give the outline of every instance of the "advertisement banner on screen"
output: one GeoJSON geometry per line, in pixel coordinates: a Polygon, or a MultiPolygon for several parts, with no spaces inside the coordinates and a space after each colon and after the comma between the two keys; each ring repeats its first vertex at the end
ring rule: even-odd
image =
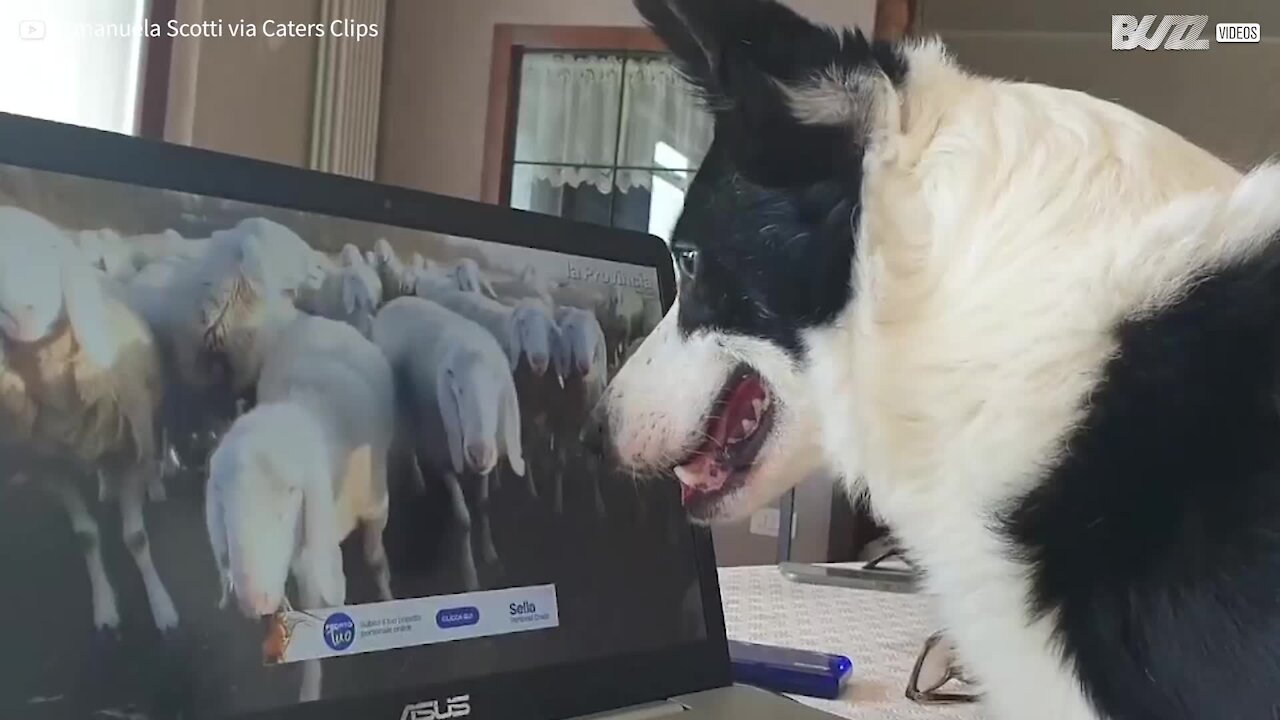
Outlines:
{"type": "Polygon", "coordinates": [[[312,610],[285,610],[272,618],[268,641],[264,647],[264,659],[268,664],[287,663],[404,648],[553,628],[560,626],[555,585],[542,585],[312,610]]]}

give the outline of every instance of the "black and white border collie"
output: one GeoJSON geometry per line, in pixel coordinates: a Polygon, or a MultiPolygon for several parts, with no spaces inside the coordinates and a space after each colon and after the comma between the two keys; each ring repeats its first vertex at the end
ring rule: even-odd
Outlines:
{"type": "Polygon", "coordinates": [[[678,476],[690,516],[705,523],[741,519],[811,473],[826,469],[864,493],[922,568],[965,667],[980,682],[993,720],[1275,720],[1280,701],[1280,165],[1242,174],[1172,132],[1127,110],[1077,92],[973,76],[956,67],[937,42],[886,44],[812,24],[773,0],[635,0],[642,15],[667,43],[715,115],[715,139],[690,191],[671,243],[681,279],[678,302],[612,383],[596,417],[605,448],[633,473],[678,476]]]}

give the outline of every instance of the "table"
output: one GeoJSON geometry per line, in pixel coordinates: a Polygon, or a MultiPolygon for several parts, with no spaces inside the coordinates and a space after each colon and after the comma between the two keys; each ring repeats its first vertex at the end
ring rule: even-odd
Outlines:
{"type": "Polygon", "coordinates": [[[853,660],[853,673],[842,697],[834,701],[797,697],[801,702],[853,720],[979,720],[983,717],[977,705],[920,706],[903,695],[913,666],[926,638],[936,629],[928,597],[794,583],[783,577],[775,566],[721,568],[719,573],[727,633],[731,639],[841,654],[853,660]]]}

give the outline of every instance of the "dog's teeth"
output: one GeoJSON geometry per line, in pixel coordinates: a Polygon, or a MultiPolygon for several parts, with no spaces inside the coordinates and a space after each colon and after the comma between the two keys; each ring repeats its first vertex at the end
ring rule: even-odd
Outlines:
{"type": "Polygon", "coordinates": [[[762,414],[766,406],[764,400],[760,399],[753,399],[752,404],[753,412],[756,418],[759,418],[762,414]]]}
{"type": "Polygon", "coordinates": [[[750,434],[756,429],[757,425],[754,421],[750,420],[743,420],[741,426],[744,437],[750,434]]]}
{"type": "Polygon", "coordinates": [[[761,409],[757,412],[762,412],[770,408],[772,400],[770,395],[766,393],[762,400],[760,402],[760,407],[761,409]]]}
{"type": "Polygon", "coordinates": [[[674,473],[682,484],[689,487],[696,487],[696,477],[694,473],[683,466],[677,466],[673,468],[674,473]]]}

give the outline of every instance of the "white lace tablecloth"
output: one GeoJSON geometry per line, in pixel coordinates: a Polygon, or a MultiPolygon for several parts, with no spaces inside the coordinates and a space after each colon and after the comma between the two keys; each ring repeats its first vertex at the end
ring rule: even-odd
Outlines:
{"type": "Polygon", "coordinates": [[[804,703],[854,720],[979,720],[983,717],[975,705],[920,706],[903,695],[913,666],[926,638],[936,629],[926,596],[869,591],[795,583],[784,578],[775,566],[721,568],[719,573],[728,636],[732,639],[845,655],[852,660],[853,668],[848,686],[840,699],[833,701],[797,697],[804,703]]]}

